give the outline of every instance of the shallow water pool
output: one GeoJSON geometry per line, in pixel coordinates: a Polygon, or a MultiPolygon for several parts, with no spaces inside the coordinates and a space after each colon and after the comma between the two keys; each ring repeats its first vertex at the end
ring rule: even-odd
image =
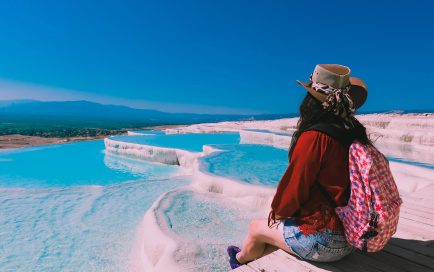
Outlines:
{"type": "Polygon", "coordinates": [[[240,142],[240,137],[238,133],[227,133],[207,134],[201,133],[203,134],[179,134],[157,135],[133,136],[116,136],[110,137],[110,139],[122,142],[156,146],[158,147],[173,148],[181,149],[194,152],[201,152],[203,148],[203,145],[218,144],[236,144],[240,142]]]}
{"type": "Polygon", "coordinates": [[[283,132],[278,132],[262,129],[244,129],[245,131],[258,132],[272,134],[283,136],[291,136],[292,134],[288,132],[287,133],[283,132]]]}
{"type": "Polygon", "coordinates": [[[178,171],[178,167],[156,163],[137,161],[130,159],[125,159],[104,154],[104,143],[101,139],[97,141],[93,141],[35,147],[20,148],[0,151],[0,187],[40,188],[73,186],[86,185],[107,185],[133,179],[144,178],[148,179],[166,177],[173,175],[178,171]],[[124,166],[128,163],[129,167],[119,167],[123,164],[124,166]]]}
{"type": "Polygon", "coordinates": [[[239,245],[244,237],[246,230],[251,219],[260,215],[254,210],[227,199],[218,194],[201,194],[191,191],[180,191],[168,196],[165,201],[171,202],[163,212],[170,229],[180,238],[179,247],[174,256],[180,266],[189,271],[228,271],[228,257],[226,251],[227,246],[232,244],[239,245]]]}
{"type": "Polygon", "coordinates": [[[165,135],[165,132],[162,130],[154,130],[151,129],[147,130],[134,130],[127,132],[129,133],[133,133],[147,135],[165,135]]]}
{"type": "Polygon", "coordinates": [[[242,144],[238,145],[214,145],[213,147],[223,151],[214,153],[200,159],[201,165],[201,169],[216,175],[222,176],[242,181],[250,184],[271,186],[276,187],[288,165],[287,151],[285,150],[265,145],[242,144]]]}
{"type": "Polygon", "coordinates": [[[0,188],[0,256],[0,271],[125,271],[128,265],[129,255],[133,246],[137,227],[143,218],[144,213],[160,195],[167,191],[186,184],[191,181],[187,178],[169,178],[171,179],[147,181],[143,179],[104,186],[73,186],[61,188],[28,189],[0,188]]]}
{"type": "Polygon", "coordinates": [[[159,196],[167,191],[189,183],[190,177],[179,177],[179,167],[130,159],[104,154],[104,141],[91,141],[57,145],[23,148],[0,151],[0,242],[0,271],[125,271],[130,251],[134,241],[137,227],[146,211],[159,196]]]}

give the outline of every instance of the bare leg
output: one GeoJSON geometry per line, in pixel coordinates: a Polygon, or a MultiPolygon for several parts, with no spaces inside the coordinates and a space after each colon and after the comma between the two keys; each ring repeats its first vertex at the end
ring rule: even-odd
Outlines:
{"type": "Polygon", "coordinates": [[[276,227],[268,228],[268,219],[254,219],[250,224],[247,236],[243,244],[242,251],[238,253],[236,257],[239,262],[243,264],[256,259],[265,255],[272,252],[270,246],[282,249],[289,253],[293,254],[292,250],[287,246],[281,233],[276,227]]]}

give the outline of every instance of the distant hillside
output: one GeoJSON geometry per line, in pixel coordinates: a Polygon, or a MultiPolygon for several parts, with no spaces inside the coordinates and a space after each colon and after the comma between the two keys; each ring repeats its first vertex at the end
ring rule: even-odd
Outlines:
{"type": "Polygon", "coordinates": [[[18,103],[10,102],[0,107],[0,114],[4,116],[10,116],[33,117],[37,116],[42,117],[52,117],[68,119],[72,118],[78,120],[78,119],[105,120],[115,120],[153,122],[166,121],[170,119],[171,114],[150,110],[145,110],[133,109],[128,107],[111,105],[106,105],[85,101],[72,101],[50,102],[30,101],[28,102],[22,102],[18,103]]]}
{"type": "Polygon", "coordinates": [[[25,104],[30,103],[37,102],[39,101],[27,99],[23,99],[21,100],[0,100],[0,108],[18,104],[25,104]]]}
{"type": "MultiPolygon", "coordinates": [[[[299,114],[264,114],[260,115],[208,114],[174,113],[161,112],[156,110],[136,109],[124,106],[114,105],[107,105],[86,101],[67,101],[45,102],[33,100],[0,100],[0,118],[28,118],[32,119],[37,118],[46,120],[51,118],[67,120],[80,120],[87,121],[94,120],[103,121],[103,120],[148,123],[187,123],[210,122],[225,121],[248,120],[266,120],[297,116],[299,114]]],[[[390,110],[388,111],[361,111],[360,114],[375,113],[416,113],[433,112],[433,110],[390,110]]]]}
{"type": "Polygon", "coordinates": [[[293,116],[289,114],[281,115],[274,114],[260,115],[233,115],[211,114],[168,113],[154,110],[140,109],[136,109],[124,106],[112,105],[107,105],[86,101],[71,101],[45,102],[30,100],[14,100],[10,101],[0,101],[0,117],[8,116],[33,117],[37,116],[42,117],[56,117],[56,119],[63,117],[68,118],[92,120],[131,121],[137,121],[149,123],[189,123],[211,121],[237,120],[241,120],[256,119],[254,120],[274,119],[293,116]]]}

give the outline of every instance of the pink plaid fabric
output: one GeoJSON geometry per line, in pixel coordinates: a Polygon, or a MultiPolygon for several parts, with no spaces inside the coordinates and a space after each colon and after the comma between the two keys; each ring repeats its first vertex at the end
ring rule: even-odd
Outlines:
{"type": "Polygon", "coordinates": [[[399,217],[400,206],[402,202],[396,185],[390,170],[388,161],[382,153],[372,146],[365,146],[356,141],[350,146],[349,157],[349,166],[351,186],[351,194],[347,206],[335,208],[336,212],[342,221],[345,229],[345,235],[348,242],[353,246],[359,249],[363,249],[364,241],[361,236],[371,228],[369,224],[372,212],[378,214],[378,226],[375,230],[379,233],[376,236],[367,240],[367,252],[375,252],[381,250],[396,231],[399,217]]]}

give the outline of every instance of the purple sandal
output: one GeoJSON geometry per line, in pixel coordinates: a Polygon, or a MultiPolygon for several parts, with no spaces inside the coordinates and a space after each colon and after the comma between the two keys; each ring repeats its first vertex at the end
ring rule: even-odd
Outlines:
{"type": "Polygon", "coordinates": [[[242,265],[236,258],[236,254],[240,252],[241,250],[241,249],[235,246],[230,246],[227,248],[227,252],[228,254],[230,259],[229,260],[230,267],[233,269],[235,269],[242,265]]]}

